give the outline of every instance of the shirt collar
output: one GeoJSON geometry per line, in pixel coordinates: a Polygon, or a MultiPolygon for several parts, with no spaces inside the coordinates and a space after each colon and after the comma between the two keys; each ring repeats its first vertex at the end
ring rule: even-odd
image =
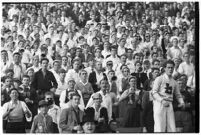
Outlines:
{"type": "MultiPolygon", "coordinates": [[[[15,103],[11,100],[11,102],[10,100],[11,105],[15,103]]],[[[17,104],[19,104],[19,100],[17,100],[17,104]]]]}
{"type": "Polygon", "coordinates": [[[164,75],[165,79],[169,79],[168,80],[172,79],[172,77],[169,77],[165,72],[164,75]]]}
{"type": "Polygon", "coordinates": [[[88,81],[85,82],[87,83],[83,83],[81,79],[80,82],[81,83],[84,85],[87,85],[88,81]]]}

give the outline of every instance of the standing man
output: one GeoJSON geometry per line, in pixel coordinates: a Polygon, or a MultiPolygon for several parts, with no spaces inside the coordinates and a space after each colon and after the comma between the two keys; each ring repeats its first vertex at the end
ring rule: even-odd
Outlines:
{"type": "Polygon", "coordinates": [[[172,104],[173,100],[173,94],[177,98],[179,105],[177,106],[183,108],[184,106],[185,105],[182,97],[177,84],[175,80],[172,77],[172,75],[174,68],[175,65],[173,61],[169,60],[165,63],[165,73],[162,75],[156,78],[155,83],[154,81],[152,92],[154,100],[153,101],[154,121],[154,132],[176,132],[175,121],[173,108],[172,104]]]}
{"type": "Polygon", "coordinates": [[[63,109],[60,116],[59,126],[61,129],[63,134],[64,133],[76,133],[80,131],[81,131],[81,125],[80,125],[82,121],[82,116],[83,118],[84,113],[83,111],[79,109],[78,105],[80,104],[80,100],[81,96],[76,92],[74,92],[70,97],[71,102],[72,104],[73,105],[68,108],[64,109],[63,109]]]}
{"type": "Polygon", "coordinates": [[[41,61],[41,66],[42,68],[40,70],[35,73],[34,78],[31,84],[31,86],[35,91],[36,89],[37,94],[39,98],[40,99],[44,98],[44,96],[45,92],[50,91],[55,92],[57,88],[58,85],[56,80],[52,72],[48,71],[47,67],[48,67],[49,60],[46,58],[42,58],[41,61]]]}

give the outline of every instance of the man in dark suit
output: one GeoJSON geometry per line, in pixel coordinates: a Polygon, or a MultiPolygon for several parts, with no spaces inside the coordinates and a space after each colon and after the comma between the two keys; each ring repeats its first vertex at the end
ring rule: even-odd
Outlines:
{"type": "Polygon", "coordinates": [[[56,80],[52,72],[48,71],[47,69],[49,61],[47,58],[42,58],[41,60],[41,64],[42,68],[38,71],[35,73],[34,78],[31,84],[31,88],[36,91],[38,98],[40,99],[44,98],[44,93],[48,91],[50,91],[55,92],[57,88],[58,85],[56,80]]]}
{"type": "Polygon", "coordinates": [[[142,63],[140,61],[136,61],[135,64],[135,72],[133,73],[131,73],[131,75],[136,77],[137,79],[137,87],[138,89],[142,89],[144,85],[145,82],[148,78],[146,73],[141,72],[142,70],[142,63]]]}
{"type": "Polygon", "coordinates": [[[104,79],[102,78],[107,78],[106,74],[103,72],[102,63],[98,61],[96,63],[95,69],[93,69],[93,70],[89,75],[89,79],[88,80],[92,85],[92,89],[93,87],[94,92],[96,92],[100,90],[99,85],[100,80],[104,79]]]}
{"type": "Polygon", "coordinates": [[[84,112],[80,110],[78,106],[80,102],[80,95],[76,92],[74,92],[70,95],[71,105],[69,108],[64,109],[61,113],[59,122],[59,126],[61,129],[63,134],[64,133],[79,133],[80,130],[81,132],[81,125],[80,125],[82,121],[83,115],[84,117],[84,112]]]}

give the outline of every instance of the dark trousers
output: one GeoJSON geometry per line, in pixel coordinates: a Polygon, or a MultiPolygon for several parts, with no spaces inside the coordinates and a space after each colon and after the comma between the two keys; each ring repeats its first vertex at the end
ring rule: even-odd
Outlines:
{"type": "Polygon", "coordinates": [[[190,112],[186,111],[176,111],[175,114],[176,127],[183,127],[183,132],[186,133],[192,132],[192,114],[190,112]]]}
{"type": "Polygon", "coordinates": [[[25,123],[23,122],[8,122],[6,126],[6,133],[26,133],[25,130],[25,123]]]}
{"type": "Polygon", "coordinates": [[[55,133],[59,133],[58,125],[57,124],[53,122],[53,132],[55,133]]]}

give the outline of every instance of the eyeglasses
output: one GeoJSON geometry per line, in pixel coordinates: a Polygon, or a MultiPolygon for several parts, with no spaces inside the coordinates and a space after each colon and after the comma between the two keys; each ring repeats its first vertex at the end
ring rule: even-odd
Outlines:
{"type": "Polygon", "coordinates": [[[45,98],[48,100],[52,100],[54,98],[45,98]]]}

